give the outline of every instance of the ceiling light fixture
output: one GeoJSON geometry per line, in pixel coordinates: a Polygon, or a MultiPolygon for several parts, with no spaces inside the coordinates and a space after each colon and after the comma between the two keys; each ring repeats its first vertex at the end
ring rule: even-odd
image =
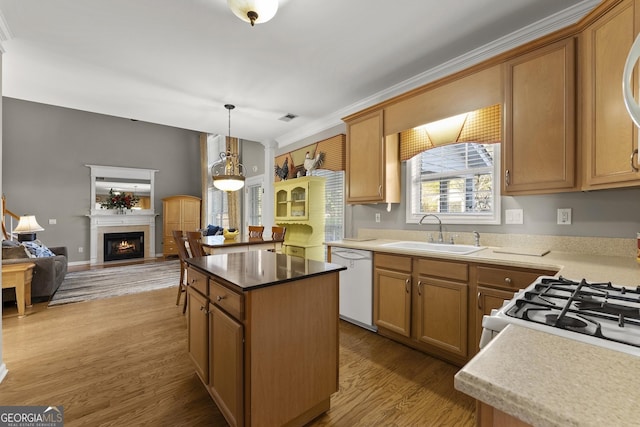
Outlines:
{"type": "Polygon", "coordinates": [[[230,192],[236,191],[242,188],[245,182],[244,170],[244,166],[238,162],[238,153],[231,153],[231,130],[230,122],[231,111],[236,106],[229,104],[223,105],[228,111],[229,134],[226,140],[226,152],[220,154],[220,158],[221,162],[214,164],[211,169],[213,185],[220,190],[230,192]]]}
{"type": "Polygon", "coordinates": [[[234,14],[243,21],[248,22],[253,26],[256,23],[260,24],[268,21],[274,17],[278,9],[278,0],[228,0],[227,2],[229,7],[234,14]]]}

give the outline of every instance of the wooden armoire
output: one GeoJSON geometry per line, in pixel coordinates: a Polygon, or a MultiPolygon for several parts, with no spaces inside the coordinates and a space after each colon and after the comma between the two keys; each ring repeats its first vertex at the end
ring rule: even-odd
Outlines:
{"type": "Polygon", "coordinates": [[[201,228],[201,199],[195,196],[183,195],[177,195],[163,198],[163,256],[165,257],[178,255],[177,247],[172,235],[173,230],[191,231],[195,231],[201,228]]]}

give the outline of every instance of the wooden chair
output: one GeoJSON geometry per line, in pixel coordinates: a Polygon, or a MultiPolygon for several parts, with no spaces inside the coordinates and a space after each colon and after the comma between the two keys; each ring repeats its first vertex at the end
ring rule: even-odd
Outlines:
{"type": "Polygon", "coordinates": [[[181,230],[173,230],[172,233],[173,238],[176,243],[178,251],[178,255],[180,262],[180,281],[179,285],[177,298],[176,305],[179,305],[181,295],[185,292],[185,296],[183,308],[183,314],[186,312],[187,304],[186,287],[187,289],[186,272],[187,265],[185,261],[190,255],[187,249],[183,231],[181,230]]]}
{"type": "Polygon", "coordinates": [[[263,236],[264,226],[248,226],[249,233],[248,236],[250,238],[262,238],[263,236]]]}
{"type": "Polygon", "coordinates": [[[272,228],[272,238],[273,240],[277,240],[284,241],[285,236],[286,232],[286,227],[274,226],[272,228]]]}
{"type": "Polygon", "coordinates": [[[189,249],[192,257],[206,256],[208,254],[204,250],[201,242],[202,236],[201,232],[197,231],[187,231],[187,240],[189,244],[189,249]]]}

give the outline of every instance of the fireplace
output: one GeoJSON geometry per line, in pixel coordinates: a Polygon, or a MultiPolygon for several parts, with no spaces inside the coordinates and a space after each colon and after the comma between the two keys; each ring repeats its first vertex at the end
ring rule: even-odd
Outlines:
{"type": "Polygon", "coordinates": [[[104,233],[104,261],[125,260],[131,259],[144,258],[144,232],[122,232],[120,233],[104,233]]]}

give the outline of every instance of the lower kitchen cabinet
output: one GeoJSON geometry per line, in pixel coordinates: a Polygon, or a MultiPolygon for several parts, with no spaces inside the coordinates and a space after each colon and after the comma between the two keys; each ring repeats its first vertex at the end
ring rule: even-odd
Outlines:
{"type": "Polygon", "coordinates": [[[206,385],[209,381],[209,357],[208,340],[209,330],[207,306],[208,304],[207,299],[194,289],[187,287],[187,296],[188,300],[187,305],[188,339],[188,354],[194,365],[198,376],[206,385]]]}
{"type": "Polygon", "coordinates": [[[468,337],[467,332],[468,267],[466,263],[453,262],[380,253],[375,253],[374,258],[374,321],[380,334],[441,358],[458,365],[466,363],[468,337]]]}
{"type": "Polygon", "coordinates": [[[505,300],[511,299],[515,292],[531,284],[540,276],[553,276],[558,272],[549,270],[520,268],[497,265],[489,265],[376,252],[374,256],[374,321],[380,334],[424,352],[461,366],[477,353],[482,329],[482,317],[491,313],[492,309],[501,307],[505,300]]]}
{"type": "Polygon", "coordinates": [[[516,418],[491,406],[477,400],[476,407],[476,416],[477,420],[476,425],[478,427],[531,427],[531,425],[516,418]]]}
{"type": "Polygon", "coordinates": [[[479,343],[482,331],[482,320],[484,315],[489,315],[492,309],[496,309],[502,306],[505,300],[509,300],[513,298],[515,292],[526,287],[532,283],[540,276],[553,276],[557,272],[548,270],[540,270],[487,265],[476,265],[475,270],[476,281],[472,285],[476,293],[476,302],[470,306],[470,319],[474,326],[469,328],[474,332],[470,332],[471,337],[470,341],[473,345],[469,357],[475,355],[479,350],[479,343]]]}
{"type": "Polygon", "coordinates": [[[209,332],[209,366],[210,378],[208,389],[215,402],[231,426],[243,425],[243,398],[242,394],[243,388],[243,344],[244,338],[242,325],[213,304],[209,304],[209,332]]]}
{"type": "Polygon", "coordinates": [[[441,349],[462,357],[467,357],[467,300],[468,284],[426,277],[419,277],[416,288],[417,292],[416,315],[416,339],[421,342],[441,349]]]}
{"type": "Polygon", "coordinates": [[[387,329],[402,336],[409,337],[411,332],[411,258],[400,256],[384,254],[376,254],[375,259],[374,290],[374,322],[379,327],[387,329]]]}
{"type": "MultiPolygon", "coordinates": [[[[304,425],[330,408],[330,395],[338,390],[338,290],[339,276],[338,271],[310,276],[300,273],[301,278],[277,284],[247,289],[221,279],[213,273],[190,266],[188,270],[188,283],[199,284],[198,288],[188,286],[188,351],[198,376],[230,426],[265,426],[304,425]]],[[[229,257],[257,257],[280,260],[282,256],[268,252],[259,255],[249,253],[229,254],[229,257]]]]}

